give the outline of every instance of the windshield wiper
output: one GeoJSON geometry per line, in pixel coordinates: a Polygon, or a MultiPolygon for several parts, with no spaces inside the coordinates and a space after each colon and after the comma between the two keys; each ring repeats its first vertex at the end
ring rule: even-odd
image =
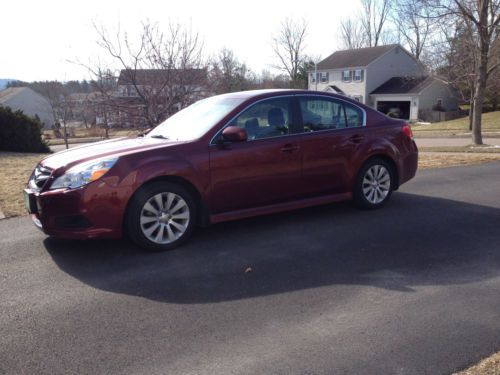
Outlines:
{"type": "Polygon", "coordinates": [[[159,134],[155,134],[157,135],[152,135],[151,138],[167,139],[169,139],[169,137],[159,134]]]}

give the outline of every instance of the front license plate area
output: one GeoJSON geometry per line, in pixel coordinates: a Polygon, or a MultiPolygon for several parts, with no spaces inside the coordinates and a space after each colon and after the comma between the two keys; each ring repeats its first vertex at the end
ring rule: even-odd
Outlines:
{"type": "Polygon", "coordinates": [[[31,214],[36,214],[37,212],[36,198],[34,194],[33,193],[26,190],[24,190],[24,199],[26,210],[31,214]]]}

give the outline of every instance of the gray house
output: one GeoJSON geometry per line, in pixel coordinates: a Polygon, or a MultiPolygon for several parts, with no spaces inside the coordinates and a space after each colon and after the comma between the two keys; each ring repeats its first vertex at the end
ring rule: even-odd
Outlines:
{"type": "Polygon", "coordinates": [[[27,87],[13,87],[15,88],[10,88],[0,91],[0,106],[9,107],[13,110],[22,110],[24,114],[33,117],[38,116],[43,124],[45,129],[50,129],[54,124],[54,117],[51,105],[46,98],[27,87]]]}
{"type": "Polygon", "coordinates": [[[427,76],[424,65],[398,44],[388,45],[350,50],[337,51],[317,64],[316,71],[311,71],[309,77],[309,90],[328,91],[349,96],[380,111],[400,118],[414,120],[427,118],[434,107],[449,111],[458,109],[458,101],[448,83],[441,79],[427,76]]]}

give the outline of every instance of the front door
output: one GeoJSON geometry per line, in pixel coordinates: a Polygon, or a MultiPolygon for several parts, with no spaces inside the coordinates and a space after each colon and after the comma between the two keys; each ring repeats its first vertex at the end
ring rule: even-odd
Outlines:
{"type": "Polygon", "coordinates": [[[214,214],[270,205],[280,203],[294,199],[298,194],[301,169],[301,152],[297,140],[300,135],[294,135],[295,131],[293,111],[293,98],[290,96],[263,100],[252,105],[231,121],[228,125],[244,128],[248,135],[247,141],[223,145],[217,144],[218,135],[210,146],[211,191],[210,210],[214,214]]]}

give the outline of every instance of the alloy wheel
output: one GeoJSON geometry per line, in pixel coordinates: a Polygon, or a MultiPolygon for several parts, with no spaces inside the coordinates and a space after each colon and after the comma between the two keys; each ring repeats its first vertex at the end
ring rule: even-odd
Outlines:
{"type": "Polygon", "coordinates": [[[390,174],[388,170],[385,166],[379,164],[375,164],[370,167],[366,172],[363,178],[362,184],[362,188],[363,194],[367,201],[373,204],[378,204],[384,201],[388,195],[390,191],[391,187],[391,178],[390,174]]]}
{"type": "Polygon", "coordinates": [[[155,195],[148,199],[142,208],[140,216],[140,225],[143,235],[149,240],[158,244],[169,244],[174,242],[180,238],[186,231],[188,227],[190,219],[190,212],[188,204],[181,196],[171,192],[163,192],[155,195]]]}

